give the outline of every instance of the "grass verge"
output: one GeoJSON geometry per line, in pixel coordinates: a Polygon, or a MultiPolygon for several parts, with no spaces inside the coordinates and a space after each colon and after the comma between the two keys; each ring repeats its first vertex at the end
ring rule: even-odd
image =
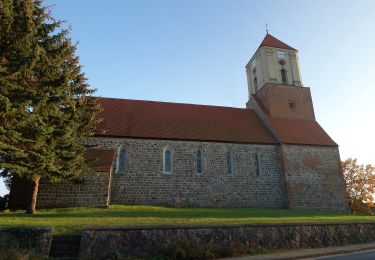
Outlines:
{"type": "Polygon", "coordinates": [[[240,224],[281,223],[298,223],[341,222],[375,222],[375,216],[370,216],[343,214],[314,211],[289,210],[285,209],[256,209],[250,208],[228,209],[196,208],[174,208],[151,206],[140,206],[112,205],[107,208],[82,207],[72,208],[48,209],[39,211],[33,215],[26,215],[24,211],[6,212],[0,213],[0,227],[19,227],[50,226],[54,226],[54,234],[78,234],[83,226],[128,226],[151,225],[175,225],[182,224],[187,225],[210,224],[240,224]]]}

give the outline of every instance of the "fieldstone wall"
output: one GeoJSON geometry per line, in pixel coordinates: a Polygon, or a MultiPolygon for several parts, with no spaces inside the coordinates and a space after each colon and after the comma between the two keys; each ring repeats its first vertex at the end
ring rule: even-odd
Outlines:
{"type": "Polygon", "coordinates": [[[69,181],[65,181],[57,183],[52,183],[46,180],[41,179],[39,186],[37,205],[38,208],[54,208],[63,207],[86,206],[108,206],[110,197],[111,173],[107,172],[98,172],[84,175],[78,182],[69,181]]]}
{"type": "Polygon", "coordinates": [[[345,212],[349,211],[344,178],[341,169],[341,163],[338,148],[333,147],[300,146],[294,145],[282,145],[285,172],[287,192],[289,208],[294,209],[300,209],[330,211],[345,212]]]}
{"type": "Polygon", "coordinates": [[[41,228],[0,228],[0,250],[5,250],[9,249],[14,248],[21,251],[32,251],[37,254],[43,256],[47,257],[49,253],[52,237],[52,228],[48,227],[44,228],[40,227],[41,228]]]}
{"type": "Polygon", "coordinates": [[[198,207],[258,207],[277,208],[284,207],[286,203],[285,187],[279,146],[273,145],[239,144],[206,142],[130,139],[107,138],[90,138],[90,144],[97,144],[104,148],[117,150],[122,144],[126,149],[126,173],[113,173],[112,182],[111,203],[159,205],[198,207]],[[167,145],[173,152],[173,172],[169,174],[163,173],[163,150],[167,145]],[[203,151],[203,174],[197,174],[196,157],[198,149],[203,151]],[[233,174],[227,174],[227,153],[231,149],[234,155],[233,174]],[[256,154],[259,159],[257,175],[256,154]]]}
{"type": "Polygon", "coordinates": [[[216,258],[222,256],[244,255],[251,249],[257,248],[274,249],[288,249],[313,248],[348,245],[348,244],[369,243],[375,241],[375,223],[344,224],[298,224],[278,225],[274,224],[266,225],[241,225],[219,226],[191,226],[120,228],[87,228],[83,230],[81,241],[81,251],[80,256],[98,259],[108,259],[114,255],[138,257],[166,256],[173,259],[193,259],[216,258]]]}
{"type": "Polygon", "coordinates": [[[118,150],[120,146],[126,149],[126,169],[124,173],[116,173],[116,157],[113,163],[113,169],[111,173],[98,173],[85,176],[83,183],[64,182],[60,183],[52,183],[41,181],[38,197],[38,207],[104,206],[110,203],[156,205],[183,207],[248,207],[279,208],[286,207],[297,209],[348,212],[348,206],[338,150],[336,147],[326,147],[291,145],[269,145],[160,140],[94,137],[89,139],[90,143],[104,148],[118,150]],[[172,173],[163,173],[163,152],[166,146],[173,152],[172,173]],[[203,151],[203,173],[197,173],[197,150],[203,151]],[[228,151],[232,151],[234,160],[232,174],[228,174],[227,156],[228,151]]]}

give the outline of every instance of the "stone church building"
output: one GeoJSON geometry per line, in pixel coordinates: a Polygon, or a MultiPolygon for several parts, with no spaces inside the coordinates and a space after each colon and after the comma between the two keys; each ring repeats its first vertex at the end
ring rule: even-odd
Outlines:
{"type": "MultiPolygon", "coordinates": [[[[298,51],[268,33],[246,66],[249,98],[245,108],[239,108],[108,98],[98,98],[102,110],[97,116],[103,119],[97,126],[104,132],[88,139],[89,143],[94,144],[97,148],[88,150],[86,156],[95,174],[84,176],[81,183],[66,182],[54,184],[41,180],[37,207],[102,206],[110,204],[130,204],[161,205],[181,207],[249,207],[301,209],[344,212],[348,210],[348,206],[338,146],[315,120],[310,88],[303,86],[298,61],[298,51]]],[[[18,206],[27,191],[27,185],[20,181],[11,187],[10,206],[18,206]]]]}

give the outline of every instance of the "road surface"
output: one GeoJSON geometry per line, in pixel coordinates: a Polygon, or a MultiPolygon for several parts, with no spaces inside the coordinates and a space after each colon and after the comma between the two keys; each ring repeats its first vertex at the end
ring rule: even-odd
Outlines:
{"type": "Polygon", "coordinates": [[[314,258],[311,259],[337,260],[375,260],[375,250],[371,250],[369,251],[365,251],[354,253],[341,255],[329,256],[314,258]]]}

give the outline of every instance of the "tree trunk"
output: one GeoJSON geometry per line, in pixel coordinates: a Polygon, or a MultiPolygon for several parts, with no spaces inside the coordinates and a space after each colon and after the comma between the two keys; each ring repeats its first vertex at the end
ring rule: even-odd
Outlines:
{"type": "Polygon", "coordinates": [[[30,201],[29,204],[27,211],[28,214],[34,214],[36,211],[37,193],[38,195],[39,183],[40,178],[39,176],[34,178],[32,188],[32,196],[30,201]]]}

